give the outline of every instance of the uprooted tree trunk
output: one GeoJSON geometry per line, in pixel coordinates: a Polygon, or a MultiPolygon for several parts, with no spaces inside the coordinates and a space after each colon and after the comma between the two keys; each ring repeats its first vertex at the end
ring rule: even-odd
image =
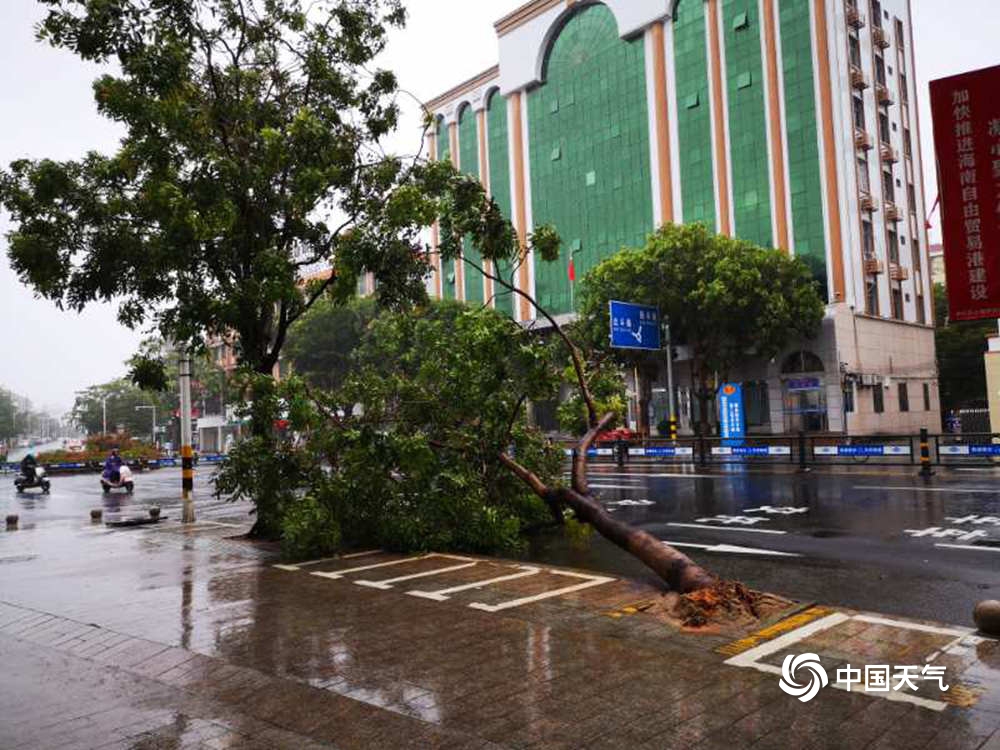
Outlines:
{"type": "Polygon", "coordinates": [[[498,459],[554,510],[564,507],[570,508],[579,519],[589,524],[604,537],[648,566],[672,589],[682,594],[712,587],[718,582],[717,578],[699,566],[684,554],[644,531],[618,520],[608,513],[589,488],[586,475],[588,452],[599,434],[610,427],[616,416],[610,413],[598,418],[594,401],[588,387],[580,351],[552,315],[545,310],[531,295],[493,274],[466,258],[465,262],[511,292],[524,298],[548,321],[568,349],[579,388],[587,409],[589,430],[578,443],[573,459],[571,487],[550,487],[533,472],[520,464],[510,455],[502,452],[498,459]]]}

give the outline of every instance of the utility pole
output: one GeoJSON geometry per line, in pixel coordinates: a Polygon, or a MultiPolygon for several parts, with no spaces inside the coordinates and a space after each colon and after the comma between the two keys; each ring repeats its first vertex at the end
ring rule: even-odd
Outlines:
{"type": "Polygon", "coordinates": [[[102,435],[108,435],[107,424],[107,413],[106,409],[107,397],[106,395],[102,397],[102,435]]]}
{"type": "Polygon", "coordinates": [[[193,497],[193,479],[194,475],[193,460],[191,408],[191,358],[186,348],[180,350],[179,372],[180,394],[181,447],[182,467],[182,497],[183,503],[182,522],[192,524],[195,520],[193,497]]]}
{"type": "Polygon", "coordinates": [[[674,385],[673,360],[671,332],[671,327],[669,319],[665,319],[664,324],[664,335],[666,359],[667,381],[669,412],[669,436],[672,441],[676,441],[678,432],[675,390],[674,385]]]}

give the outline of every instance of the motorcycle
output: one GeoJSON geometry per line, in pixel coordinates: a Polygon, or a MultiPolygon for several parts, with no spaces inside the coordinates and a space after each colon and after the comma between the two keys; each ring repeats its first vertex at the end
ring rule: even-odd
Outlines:
{"type": "Polygon", "coordinates": [[[32,471],[33,473],[31,477],[27,477],[22,474],[15,479],[15,487],[18,493],[23,493],[25,490],[38,488],[42,490],[42,494],[48,495],[50,492],[50,482],[47,478],[46,470],[40,466],[36,466],[32,471]]]}
{"type": "Polygon", "coordinates": [[[107,472],[102,474],[101,481],[102,489],[104,494],[109,494],[112,489],[125,489],[130,496],[134,491],[134,485],[133,476],[131,470],[127,465],[123,464],[118,471],[117,481],[113,474],[107,472]]]}

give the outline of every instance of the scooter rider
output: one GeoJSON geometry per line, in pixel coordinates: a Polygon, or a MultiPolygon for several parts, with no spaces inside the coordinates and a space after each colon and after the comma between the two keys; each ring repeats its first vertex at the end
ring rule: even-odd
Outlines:
{"type": "Polygon", "coordinates": [[[37,467],[37,461],[33,453],[30,452],[21,460],[20,467],[22,474],[28,482],[34,482],[36,477],[35,470],[37,467]]]}
{"type": "Polygon", "coordinates": [[[103,472],[105,477],[111,482],[116,483],[120,481],[120,471],[121,467],[124,463],[120,456],[117,448],[113,448],[110,455],[105,462],[103,472]]]}

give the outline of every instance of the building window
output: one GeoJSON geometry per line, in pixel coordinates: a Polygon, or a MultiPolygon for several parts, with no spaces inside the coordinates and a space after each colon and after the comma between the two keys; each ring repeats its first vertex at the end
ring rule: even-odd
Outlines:
{"type": "Polygon", "coordinates": [[[909,209],[910,213],[915,214],[917,213],[915,188],[913,184],[909,183],[907,187],[907,193],[909,209]]]}
{"type": "Polygon", "coordinates": [[[904,146],[904,155],[908,158],[912,158],[912,140],[910,130],[909,128],[904,128],[903,142],[904,146]]]}
{"type": "Polygon", "coordinates": [[[901,72],[900,75],[900,98],[901,102],[904,106],[908,104],[908,81],[906,75],[901,72]]]}
{"type": "Polygon", "coordinates": [[[855,127],[862,130],[866,130],[866,119],[864,102],[862,97],[855,96],[852,97],[853,105],[853,115],[855,127]]]}
{"type": "Polygon", "coordinates": [[[887,233],[888,243],[888,253],[889,261],[892,263],[899,264],[899,247],[897,235],[894,230],[890,229],[887,233]]]}
{"type": "Polygon", "coordinates": [[[910,407],[909,405],[908,384],[904,383],[899,383],[898,388],[899,412],[904,413],[909,412],[910,407]]]}
{"type": "Polygon", "coordinates": [[[926,315],[924,307],[924,299],[922,295],[918,295],[916,299],[917,324],[924,325],[926,324],[926,315]]]}
{"type": "Polygon", "coordinates": [[[893,174],[889,171],[883,171],[883,197],[886,202],[895,202],[895,188],[893,174]]]}
{"type": "Polygon", "coordinates": [[[879,0],[872,0],[870,5],[871,9],[871,21],[873,25],[879,28],[882,28],[882,12],[879,0]]]}
{"type": "Polygon", "coordinates": [[[746,422],[748,426],[753,427],[765,426],[770,424],[769,388],[767,381],[756,381],[743,384],[744,400],[746,412],[746,422]]]}
{"type": "Polygon", "coordinates": [[[890,121],[886,112],[883,111],[879,113],[879,134],[880,138],[883,143],[889,144],[891,139],[890,121]]]}
{"type": "Polygon", "coordinates": [[[886,84],[886,69],[884,61],[881,56],[875,56],[875,70],[877,83],[884,85],[886,84]]]}
{"type": "Polygon", "coordinates": [[[897,320],[904,320],[903,303],[903,298],[901,289],[898,287],[891,289],[892,313],[893,318],[897,320]]]}
{"type": "Polygon", "coordinates": [[[924,383],[922,387],[924,407],[924,411],[931,411],[930,384],[924,383]]]}
{"type": "Polygon", "coordinates": [[[874,238],[872,224],[868,221],[862,221],[862,244],[863,256],[865,260],[876,260],[876,253],[874,243],[874,238]]]}
{"type": "Polygon", "coordinates": [[[850,414],[855,412],[855,393],[853,384],[847,384],[843,391],[843,396],[844,414],[850,414]]]}
{"type": "Polygon", "coordinates": [[[858,68],[862,68],[862,61],[860,43],[857,37],[852,34],[849,38],[849,52],[851,64],[858,68]]]}
{"type": "Polygon", "coordinates": [[[876,384],[873,389],[873,405],[874,413],[879,414],[884,413],[884,395],[883,386],[880,384],[876,384]]]}
{"type": "Polygon", "coordinates": [[[919,242],[916,238],[912,240],[912,245],[913,267],[916,272],[920,272],[922,269],[919,247],[919,242]]]}
{"type": "Polygon", "coordinates": [[[867,277],[865,282],[866,286],[866,308],[868,315],[876,316],[880,315],[879,294],[877,280],[873,277],[867,277]]]}
{"type": "Polygon", "coordinates": [[[865,157],[858,157],[858,165],[859,187],[862,192],[866,193],[870,193],[870,180],[868,162],[865,157]]]}
{"type": "Polygon", "coordinates": [[[897,46],[901,49],[905,48],[905,36],[903,24],[901,20],[897,18],[895,21],[896,33],[896,38],[897,46]]]}

